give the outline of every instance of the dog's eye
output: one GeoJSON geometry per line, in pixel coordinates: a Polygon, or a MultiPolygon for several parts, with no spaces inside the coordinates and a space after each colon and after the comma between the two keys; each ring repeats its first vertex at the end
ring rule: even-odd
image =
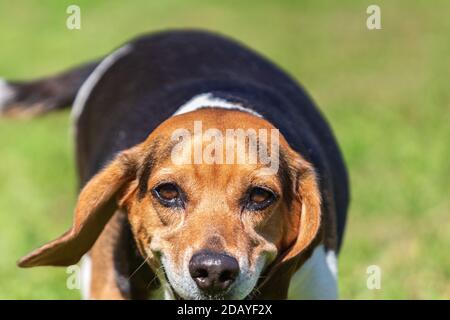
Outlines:
{"type": "Polygon", "coordinates": [[[153,193],[163,205],[168,206],[176,206],[181,204],[181,194],[178,187],[175,184],[171,183],[166,183],[159,185],[153,189],[153,193]]]}
{"type": "Polygon", "coordinates": [[[247,208],[253,210],[260,210],[264,209],[270,205],[275,199],[276,198],[273,192],[265,188],[259,187],[253,187],[249,192],[247,208]]]}

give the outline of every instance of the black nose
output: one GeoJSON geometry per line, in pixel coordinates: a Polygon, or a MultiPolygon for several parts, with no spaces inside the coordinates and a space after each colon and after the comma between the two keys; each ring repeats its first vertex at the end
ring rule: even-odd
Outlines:
{"type": "Polygon", "coordinates": [[[236,259],[228,255],[206,251],[202,251],[195,254],[191,259],[189,265],[189,270],[192,277],[200,289],[208,293],[213,294],[221,293],[230,287],[230,286],[236,279],[239,273],[239,265],[236,259]]]}

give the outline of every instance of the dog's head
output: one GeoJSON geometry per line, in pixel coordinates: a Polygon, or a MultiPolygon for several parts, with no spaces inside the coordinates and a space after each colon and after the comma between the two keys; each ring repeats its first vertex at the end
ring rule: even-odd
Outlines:
{"type": "Polygon", "coordinates": [[[92,246],[110,218],[119,207],[126,211],[138,249],[160,279],[161,283],[177,297],[188,299],[244,299],[254,290],[262,273],[269,267],[281,264],[299,255],[316,236],[320,222],[320,195],[312,166],[294,151],[270,123],[256,116],[241,111],[202,109],[170,118],[149,135],[146,141],[121,153],[107,166],[87,183],[80,194],[75,212],[74,225],[68,232],[25,257],[18,264],[23,267],[46,265],[70,265],[76,263],[92,246]],[[241,140],[239,134],[245,133],[241,140]]]}

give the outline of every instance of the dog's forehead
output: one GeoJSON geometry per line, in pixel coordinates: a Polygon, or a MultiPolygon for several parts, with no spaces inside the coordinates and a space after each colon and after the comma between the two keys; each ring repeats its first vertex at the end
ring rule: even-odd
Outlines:
{"type": "Polygon", "coordinates": [[[203,129],[217,129],[224,132],[230,129],[242,129],[246,130],[251,129],[257,130],[262,129],[268,129],[266,130],[276,129],[269,121],[245,111],[206,107],[194,111],[174,116],[166,120],[158,127],[154,131],[149,137],[149,140],[153,135],[164,136],[170,138],[173,132],[180,129],[193,130],[195,124],[201,123],[203,129]]]}
{"type": "MultiPolygon", "coordinates": [[[[186,133],[192,137],[188,141],[192,147],[200,145],[210,144],[217,137],[216,133],[221,136],[223,148],[229,147],[225,140],[229,138],[236,139],[235,152],[243,151],[237,147],[240,141],[245,143],[248,148],[249,139],[254,138],[259,148],[264,148],[270,150],[274,142],[281,149],[289,149],[289,145],[285,139],[273,125],[268,121],[256,115],[243,111],[209,107],[205,107],[194,111],[174,116],[167,119],[150,134],[144,143],[148,149],[157,150],[159,160],[165,160],[172,155],[173,147],[178,144],[180,135],[186,133]],[[238,140],[240,135],[244,136],[244,140],[238,140]]],[[[244,151],[248,151],[247,147],[244,151]]]]}
{"type": "MultiPolygon", "coordinates": [[[[194,111],[170,117],[161,123],[157,128],[152,131],[144,142],[145,149],[157,149],[160,151],[169,151],[176,143],[174,135],[181,130],[185,130],[193,135],[200,130],[200,134],[205,137],[204,133],[211,130],[216,130],[225,136],[228,131],[235,131],[242,130],[246,132],[253,130],[258,133],[262,129],[268,132],[277,130],[271,123],[264,119],[249,113],[237,110],[222,109],[218,108],[206,107],[194,111]]],[[[280,144],[283,145],[287,144],[286,140],[280,134],[280,144]]],[[[192,142],[201,142],[197,139],[193,139],[192,142]]]]}
{"type": "Polygon", "coordinates": [[[215,177],[215,182],[219,184],[221,176],[224,180],[241,179],[269,180],[279,177],[279,171],[268,174],[260,171],[260,169],[269,167],[282,156],[282,150],[288,145],[283,137],[278,134],[278,130],[267,120],[249,113],[237,110],[227,110],[216,108],[205,108],[175,116],[168,119],[152,132],[146,141],[149,156],[144,161],[144,166],[151,166],[151,176],[165,177],[178,176],[215,177]],[[243,131],[245,136],[243,149],[239,149],[238,144],[233,145],[231,164],[227,155],[227,146],[226,135],[231,131],[235,133],[239,130],[243,131]],[[223,143],[217,148],[210,138],[205,138],[209,130],[214,130],[223,136],[223,143]],[[258,145],[253,150],[255,158],[250,158],[249,138],[247,134],[251,131],[255,133],[258,145]],[[177,151],[175,147],[181,147],[176,133],[181,130],[190,135],[190,139],[182,141],[187,144],[187,148],[182,148],[177,151]],[[275,140],[272,134],[275,130],[276,134],[276,144],[279,144],[279,154],[272,153],[273,148],[271,144],[275,140]],[[258,151],[265,149],[267,158],[262,160],[258,151]],[[201,146],[200,159],[196,158],[197,146],[201,146]],[[240,162],[240,157],[244,154],[244,162],[240,162]]]}

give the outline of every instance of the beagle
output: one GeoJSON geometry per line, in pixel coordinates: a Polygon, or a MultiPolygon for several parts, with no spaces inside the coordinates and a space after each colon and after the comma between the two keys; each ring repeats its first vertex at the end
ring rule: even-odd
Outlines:
{"type": "Polygon", "coordinates": [[[81,189],[74,213],[73,226],[61,236],[27,255],[18,262],[19,267],[52,266],[68,266],[82,261],[84,297],[88,299],[142,299],[153,298],[182,299],[337,299],[337,254],[341,246],[349,198],[346,167],[329,125],[301,87],[280,69],[256,53],[229,39],[207,32],[190,30],[162,32],[139,37],[118,49],[104,59],[49,77],[30,82],[0,82],[0,111],[3,116],[32,116],[71,105],[76,139],[76,156],[81,189]]]}

